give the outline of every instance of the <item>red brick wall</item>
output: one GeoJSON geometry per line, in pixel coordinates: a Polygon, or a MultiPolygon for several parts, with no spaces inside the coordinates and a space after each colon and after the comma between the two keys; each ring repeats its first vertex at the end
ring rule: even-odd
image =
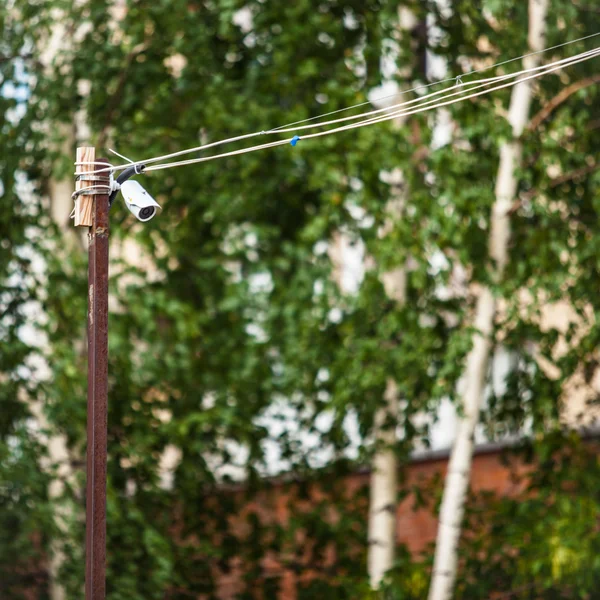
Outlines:
{"type": "MultiPolygon", "coordinates": [[[[514,462],[508,466],[498,450],[480,452],[474,456],[471,477],[471,490],[474,492],[491,491],[503,496],[514,496],[523,491],[524,483],[516,481],[515,475],[524,474],[524,468],[514,462]]],[[[397,517],[397,538],[399,542],[406,544],[410,551],[414,553],[421,553],[428,544],[434,541],[437,533],[437,518],[429,508],[413,510],[414,496],[410,495],[407,499],[398,506],[397,517]]],[[[447,466],[447,457],[414,461],[408,468],[407,483],[411,485],[433,483],[432,493],[440,494],[442,488],[447,466]]]]}
{"type": "MultiPolygon", "coordinates": [[[[437,520],[432,510],[433,500],[440,497],[447,465],[447,455],[437,453],[415,459],[406,469],[403,484],[403,489],[421,489],[428,506],[415,508],[416,496],[411,492],[399,505],[397,511],[397,539],[399,543],[405,544],[412,553],[417,554],[427,551],[429,546],[435,539],[437,528],[437,520]]],[[[301,512],[328,498],[327,494],[316,484],[310,484],[303,494],[299,494],[297,484],[273,482],[271,487],[261,492],[257,498],[248,504],[237,514],[231,517],[232,528],[243,537],[247,527],[246,517],[253,512],[265,523],[277,523],[285,527],[290,518],[290,510],[301,512]]],[[[474,492],[491,491],[500,495],[513,496],[523,491],[524,483],[516,480],[515,475],[524,474],[524,468],[517,463],[507,464],[498,448],[479,449],[474,457],[470,489],[474,492]]],[[[296,600],[295,588],[298,581],[311,579],[315,573],[308,566],[297,574],[286,569],[277,555],[266,557],[262,564],[265,574],[282,576],[280,600],[296,600]]],[[[221,600],[229,600],[244,589],[242,581],[242,564],[235,564],[230,572],[219,576],[219,593],[221,600]]],[[[368,488],[370,474],[365,471],[348,475],[340,483],[348,502],[355,502],[361,491],[368,488]]],[[[325,552],[326,557],[321,565],[326,567],[334,562],[334,552],[325,552]]],[[[357,505],[366,520],[368,507],[364,493],[364,503],[357,505]]],[[[336,518],[325,506],[323,520],[336,518]]],[[[300,548],[306,542],[300,535],[297,541],[300,548]]],[[[310,555],[310,547],[306,547],[306,555],[310,555]]]]}

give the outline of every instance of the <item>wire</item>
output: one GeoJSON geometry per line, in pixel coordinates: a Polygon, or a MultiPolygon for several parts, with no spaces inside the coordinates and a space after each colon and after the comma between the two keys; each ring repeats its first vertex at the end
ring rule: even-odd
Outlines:
{"type": "Polygon", "coordinates": [[[130,164],[135,164],[134,161],[119,153],[113,149],[109,149],[111,148],[107,149],[112,153],[126,161],[130,164]]]}
{"type": "Polygon", "coordinates": [[[378,98],[372,101],[367,101],[347,107],[302,120],[290,123],[268,130],[269,133],[278,131],[278,130],[321,118],[363,106],[370,103],[374,104],[383,100],[402,95],[419,90],[425,89],[445,83],[458,80],[464,77],[483,72],[519,60],[535,55],[553,50],[598,36],[600,32],[573,40],[569,41],[541,50],[532,52],[494,64],[490,66],[468,72],[457,76],[414,87],[408,90],[397,92],[384,96],[378,98]]]}
{"type": "MultiPolygon", "coordinates": [[[[519,77],[525,73],[540,71],[545,74],[548,68],[557,65],[569,66],[576,59],[586,56],[593,57],[597,49],[592,50],[552,63],[519,71],[511,74],[502,75],[486,79],[463,83],[461,77],[484,71],[530,56],[542,53],[600,35],[599,32],[594,34],[498,63],[492,66],[469,72],[458,77],[435,82],[426,86],[420,86],[401,93],[402,94],[450,81],[456,80],[457,84],[451,88],[447,88],[406,102],[356,115],[294,128],[283,125],[271,130],[246,134],[214,142],[200,146],[140,161],[136,164],[149,164],[227,144],[263,135],[284,133],[318,127],[322,127],[350,120],[364,119],[369,116],[402,108],[416,103],[425,106],[433,104],[431,98],[442,94],[447,94],[438,100],[463,94],[506,79],[519,77]],[[448,93],[457,87],[465,88],[457,92],[448,93]]],[[[191,164],[221,157],[230,156],[273,147],[289,143],[292,139],[286,139],[239,150],[188,161],[180,161],[168,164],[174,165],[191,164]]],[[[402,115],[417,114],[413,112],[402,113],[393,112],[379,119],[367,119],[360,122],[357,126],[388,120],[402,115]]],[[[95,170],[87,173],[98,173],[126,169],[131,164],[124,164],[95,170]]],[[[302,139],[338,132],[355,127],[351,126],[329,130],[318,134],[303,135],[302,139]]],[[[366,104],[366,102],[355,106],[290,124],[292,125],[309,121],[366,104]]],[[[430,110],[447,104],[431,105],[430,110]]],[[[481,94],[467,95],[463,99],[467,99],[481,94]]],[[[76,163],[76,165],[89,164],[100,164],[98,163],[76,163]]],[[[506,86],[500,86],[487,91],[492,91],[506,86]]],[[[154,166],[146,170],[158,170],[154,166]]],[[[167,168],[161,164],[158,168],[167,168]]],[[[424,112],[420,110],[415,112],[424,112]]]]}
{"type": "MultiPolygon", "coordinates": [[[[430,98],[443,94],[452,93],[447,97],[454,96],[483,87],[492,83],[518,77],[522,74],[546,68],[550,65],[543,65],[514,73],[466,83],[461,83],[451,88],[442,90],[405,102],[360,114],[315,124],[303,126],[291,129],[278,129],[276,133],[285,133],[344,122],[350,120],[364,119],[366,117],[384,112],[387,112],[420,102],[422,106],[432,104],[430,98]],[[456,92],[456,87],[467,88],[474,85],[471,89],[462,89],[456,92]]],[[[198,147],[184,150],[142,161],[145,165],[190,153],[211,148],[233,142],[251,138],[261,134],[251,133],[215,142],[198,147]]],[[[262,149],[287,144],[289,140],[269,143],[256,147],[262,149]]],[[[564,63],[574,59],[571,57],[551,64],[564,63]]],[[[130,165],[120,165],[112,168],[115,170],[125,168],[130,165]]],[[[228,155],[243,153],[237,151],[228,155]]]]}
{"type": "Polygon", "coordinates": [[[431,101],[425,102],[424,101],[440,94],[444,94],[459,87],[474,86],[471,90],[461,90],[444,97],[449,97],[458,95],[474,89],[479,89],[496,82],[518,77],[527,73],[546,69],[550,66],[567,63],[579,56],[583,56],[594,52],[594,49],[575,56],[548,64],[530,68],[511,74],[502,75],[487,79],[477,80],[471,82],[458,84],[450,88],[431,93],[416,99],[395,105],[375,110],[359,115],[355,115],[334,120],[320,123],[316,125],[308,125],[286,129],[279,128],[278,132],[283,133],[297,131],[318,126],[328,125],[361,118],[417,103],[427,104],[431,101]]]}
{"type": "MultiPolygon", "coordinates": [[[[302,139],[311,139],[387,121],[401,117],[436,109],[502,89],[537,78],[560,69],[585,61],[600,55],[600,47],[591,51],[545,66],[543,71],[524,77],[520,77],[514,81],[493,87],[488,89],[450,100],[437,102],[432,106],[425,106],[407,111],[397,111],[381,117],[370,118],[360,122],[302,136],[302,139]]],[[[145,171],[151,171],[199,163],[256,151],[290,143],[293,138],[288,138],[274,142],[214,155],[181,161],[161,164],[147,167],[145,171]]],[[[456,96],[451,94],[446,97],[456,96]]]]}
{"type": "MultiPolygon", "coordinates": [[[[77,190],[72,194],[72,199],[76,199],[80,195],[85,192],[89,192],[102,191],[109,193],[113,190],[112,186],[108,185],[96,184],[95,185],[89,186],[84,187],[77,190]]],[[[105,165],[107,163],[98,163],[105,165]]]]}
{"type": "MultiPolygon", "coordinates": [[[[109,195],[113,189],[113,187],[109,185],[97,184],[92,185],[84,187],[74,192],[71,197],[74,201],[83,193],[90,192],[104,192],[109,195]]],[[[74,219],[76,207],[74,206],[69,216],[70,219],[74,219]]],[[[101,162],[96,164],[100,164],[105,165],[106,163],[101,162]]]]}

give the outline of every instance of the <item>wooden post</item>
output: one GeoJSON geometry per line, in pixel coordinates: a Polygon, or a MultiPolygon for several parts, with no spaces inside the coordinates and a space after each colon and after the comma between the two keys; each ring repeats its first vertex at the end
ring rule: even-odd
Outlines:
{"type": "MultiPolygon", "coordinates": [[[[88,200],[79,204],[79,224],[90,222],[89,235],[88,308],[87,328],[88,332],[88,388],[87,411],[87,465],[86,510],[86,567],[85,600],[105,600],[106,540],[106,484],[107,462],[107,390],[108,368],[108,305],[109,227],[108,219],[109,197],[107,190],[97,194],[79,197],[79,201],[88,200]]],[[[87,160],[94,161],[94,148],[77,148],[77,161],[87,160]]],[[[104,186],[109,184],[106,180],[78,181],[78,189],[96,184],[104,186]]],[[[105,159],[99,159],[99,162],[109,162],[105,159]]],[[[84,170],[80,164],[78,171],[84,170]]],[[[76,224],[78,220],[76,209],[76,224]]]]}
{"type": "MultiPolygon", "coordinates": [[[[93,211],[94,196],[88,195],[79,195],[75,201],[74,222],[75,226],[92,226],[93,220],[93,211]]],[[[95,160],[95,147],[78,147],[76,153],[76,159],[77,163],[88,162],[92,164],[76,164],[76,170],[79,174],[96,170],[96,165],[93,164],[95,160]]],[[[82,180],[78,177],[76,181],[76,191],[88,187],[95,182],[82,180]]]]}

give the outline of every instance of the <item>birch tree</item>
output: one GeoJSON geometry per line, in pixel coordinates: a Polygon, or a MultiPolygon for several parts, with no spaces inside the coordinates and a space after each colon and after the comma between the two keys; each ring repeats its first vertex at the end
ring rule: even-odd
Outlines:
{"type": "MultiPolygon", "coordinates": [[[[466,359],[461,407],[462,412],[450,458],[440,510],[437,540],[429,596],[429,600],[447,600],[451,598],[457,574],[458,558],[458,545],[470,475],[474,443],[474,436],[484,398],[487,368],[492,346],[492,335],[497,302],[493,292],[489,287],[483,286],[480,291],[475,310],[472,348],[466,359]]],[[[498,281],[502,278],[508,259],[508,244],[510,236],[510,222],[509,211],[514,199],[518,183],[515,171],[519,165],[521,154],[521,146],[519,139],[528,121],[532,92],[531,82],[522,82],[515,86],[511,95],[508,118],[512,131],[512,139],[501,146],[495,193],[495,198],[490,219],[489,253],[493,263],[494,278],[498,281]]],[[[531,52],[541,50],[544,46],[548,0],[529,0],[528,42],[531,52]]],[[[523,58],[524,68],[532,68],[541,63],[540,54],[523,58]]]]}
{"type": "MultiPolygon", "coordinates": [[[[385,575],[393,566],[396,541],[396,521],[399,463],[395,449],[399,412],[398,388],[393,377],[387,379],[384,397],[384,403],[375,414],[373,435],[375,446],[375,452],[371,464],[369,518],[368,525],[368,571],[370,584],[373,589],[378,589],[385,575]]],[[[389,222],[382,228],[381,235],[385,236],[392,228],[393,221],[401,219],[406,198],[406,183],[401,169],[397,168],[387,175],[392,197],[388,203],[389,222]]],[[[397,310],[402,310],[406,301],[406,267],[402,264],[392,270],[382,273],[381,278],[387,296],[396,303],[397,310]]],[[[398,10],[398,32],[401,37],[417,27],[418,22],[409,9],[401,7],[398,10]]],[[[394,127],[401,127],[406,118],[394,119],[394,127]]],[[[400,69],[399,74],[406,77],[411,74],[405,69],[400,69]]]]}
{"type": "MultiPolygon", "coordinates": [[[[395,446],[397,439],[397,432],[399,402],[397,385],[391,376],[387,381],[384,396],[384,404],[376,411],[374,425],[374,441],[376,448],[371,467],[368,536],[368,571],[371,588],[378,589],[386,573],[393,565],[396,540],[396,518],[399,462],[396,455],[395,446]]],[[[404,267],[399,267],[393,271],[382,274],[382,278],[387,295],[395,301],[400,309],[404,306],[406,298],[406,275],[404,267]]],[[[390,201],[393,217],[400,218],[402,200],[390,201]]],[[[401,173],[397,171],[397,176],[401,178],[401,173]]]]}

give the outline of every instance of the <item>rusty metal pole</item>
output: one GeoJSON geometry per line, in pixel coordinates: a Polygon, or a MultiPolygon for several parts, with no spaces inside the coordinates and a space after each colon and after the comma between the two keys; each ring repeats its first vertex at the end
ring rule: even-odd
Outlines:
{"type": "MultiPolygon", "coordinates": [[[[89,230],[88,315],[88,388],[87,411],[87,486],[86,509],[86,565],[85,600],[105,600],[106,542],[106,487],[107,465],[107,389],[108,367],[108,280],[109,258],[109,196],[107,192],[93,195],[92,222],[89,230]]],[[[93,184],[108,185],[108,177],[106,181],[94,180],[93,184]]],[[[109,163],[105,158],[97,161],[109,163]]]]}

